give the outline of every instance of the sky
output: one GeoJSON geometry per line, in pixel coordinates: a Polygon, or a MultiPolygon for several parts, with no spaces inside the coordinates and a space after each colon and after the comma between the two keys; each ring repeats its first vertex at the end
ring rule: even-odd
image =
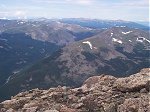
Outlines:
{"type": "Polygon", "coordinates": [[[10,18],[8,19],[14,18],[23,19],[34,18],[38,18],[42,17],[47,18],[84,18],[99,19],[118,20],[138,21],[149,21],[149,0],[0,0],[0,18],[10,18]]]}

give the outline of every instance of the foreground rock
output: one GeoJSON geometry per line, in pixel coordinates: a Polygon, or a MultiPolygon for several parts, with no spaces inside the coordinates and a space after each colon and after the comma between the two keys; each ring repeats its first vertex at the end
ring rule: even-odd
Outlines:
{"type": "Polygon", "coordinates": [[[28,91],[20,93],[9,100],[0,103],[0,112],[148,112],[150,109],[148,94],[149,88],[149,79],[150,75],[149,72],[149,68],[141,70],[139,73],[123,78],[116,78],[112,76],[107,75],[95,76],[88,79],[87,79],[81,87],[72,89],[67,87],[63,87],[51,88],[48,90],[43,90],[35,89],[28,91]]]}

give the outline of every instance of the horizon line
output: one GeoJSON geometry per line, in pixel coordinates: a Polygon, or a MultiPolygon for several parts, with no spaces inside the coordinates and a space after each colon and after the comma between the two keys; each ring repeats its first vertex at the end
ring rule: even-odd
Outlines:
{"type": "Polygon", "coordinates": [[[148,22],[150,21],[144,20],[137,20],[139,21],[131,20],[117,19],[107,19],[95,18],[91,18],[77,17],[63,17],[65,18],[61,17],[39,17],[41,16],[37,17],[32,17],[24,18],[20,18],[13,16],[15,17],[0,17],[0,20],[26,20],[39,19],[48,19],[46,20],[50,19],[48,20],[56,19],[60,19],[58,20],[63,19],[78,19],[91,20],[98,20],[111,21],[120,21],[133,22],[148,22]]]}

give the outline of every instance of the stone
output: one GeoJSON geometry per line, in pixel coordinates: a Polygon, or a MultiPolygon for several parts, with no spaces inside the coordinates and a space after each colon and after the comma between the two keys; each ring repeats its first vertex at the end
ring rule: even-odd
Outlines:
{"type": "Polygon", "coordinates": [[[141,70],[141,72],[130,76],[128,77],[122,78],[118,78],[115,82],[114,86],[116,86],[118,90],[122,91],[123,92],[139,92],[141,89],[146,87],[149,79],[148,77],[150,77],[150,75],[147,71],[147,73],[143,70],[141,70]]]}
{"type": "Polygon", "coordinates": [[[26,112],[36,112],[38,107],[32,107],[28,108],[25,109],[25,108],[22,109],[26,112]]]}
{"type": "Polygon", "coordinates": [[[46,112],[60,112],[56,110],[45,110],[47,111],[43,111],[46,112]]]}
{"type": "Polygon", "coordinates": [[[14,111],[11,107],[10,109],[5,112],[15,112],[15,109],[14,111]]]}
{"type": "Polygon", "coordinates": [[[90,112],[88,111],[95,112],[148,112],[148,109],[150,109],[149,100],[148,87],[149,89],[149,81],[148,79],[149,75],[149,71],[148,69],[144,69],[140,71],[140,72],[127,77],[122,78],[118,78],[111,76],[108,75],[96,76],[91,77],[85,81],[81,87],[70,89],[72,88],[62,87],[60,86],[56,88],[51,88],[47,90],[43,90],[35,89],[28,91],[19,93],[18,95],[14,96],[11,100],[7,100],[3,102],[0,103],[0,112],[54,112],[90,112]]]}
{"type": "Polygon", "coordinates": [[[149,92],[145,89],[147,88],[144,88],[140,90],[140,93],[147,93],[149,92]]]}

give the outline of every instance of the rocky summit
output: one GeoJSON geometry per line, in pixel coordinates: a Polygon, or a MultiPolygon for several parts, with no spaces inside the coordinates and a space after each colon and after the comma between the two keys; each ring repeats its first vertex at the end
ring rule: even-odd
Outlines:
{"type": "Polygon", "coordinates": [[[117,78],[113,76],[107,75],[94,76],[89,78],[84,82],[82,86],[78,88],[74,88],[64,87],[59,86],[56,88],[51,88],[47,90],[32,89],[32,90],[24,92],[22,92],[11,98],[11,100],[7,100],[3,102],[0,103],[0,112],[146,112],[150,109],[148,93],[149,91],[149,79],[150,75],[149,72],[150,68],[145,68],[147,69],[143,69],[138,73],[134,74],[128,77],[121,78],[117,78]]]}

